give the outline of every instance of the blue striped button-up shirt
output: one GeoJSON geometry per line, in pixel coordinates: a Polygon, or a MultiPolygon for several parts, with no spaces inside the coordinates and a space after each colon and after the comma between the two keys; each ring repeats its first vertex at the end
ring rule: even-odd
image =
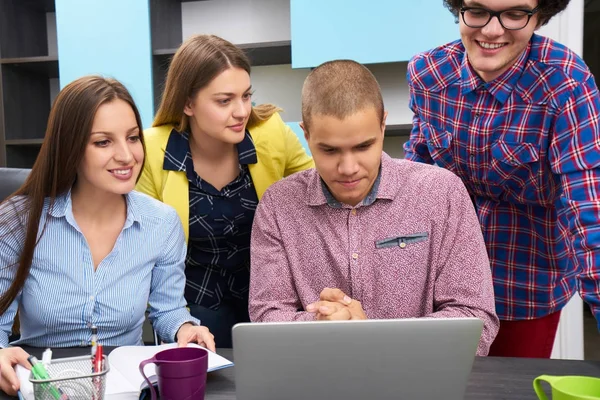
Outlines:
{"type": "MultiPolygon", "coordinates": [[[[142,344],[142,326],[148,304],[150,304],[150,319],[159,336],[166,341],[173,341],[180,326],[185,322],[200,323],[187,312],[183,295],[185,283],[184,266],[186,247],[182,226],[174,209],[141,193],[132,192],[126,195],[127,209],[126,222],[111,252],[104,258],[95,271],[91,251],[73,216],[70,193],[57,197],[53,207],[47,200],[40,221],[40,228],[47,224],[35,251],[29,275],[22,290],[7,312],[0,316],[0,346],[7,346],[12,324],[18,307],[21,327],[21,338],[12,345],[23,344],[44,347],[65,347],[90,345],[91,325],[98,326],[98,342],[109,346],[142,344]]],[[[14,217],[19,205],[5,203],[0,211],[0,291],[5,292],[14,278],[17,267],[18,258],[24,242],[23,217],[18,223],[14,217]]]]}

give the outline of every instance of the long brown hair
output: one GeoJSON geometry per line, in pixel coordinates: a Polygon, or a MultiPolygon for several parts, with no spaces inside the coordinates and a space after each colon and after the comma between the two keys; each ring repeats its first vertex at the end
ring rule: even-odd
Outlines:
{"type": "MultiPolygon", "coordinates": [[[[250,61],[243,51],[231,43],[215,35],[196,35],[187,39],[179,48],[171,60],[160,105],[153,123],[154,127],[172,123],[176,130],[180,132],[189,130],[189,118],[183,111],[187,101],[195,96],[197,92],[209,84],[214,78],[227,69],[233,67],[240,68],[250,74],[251,70],[250,61]]],[[[252,108],[248,123],[248,127],[254,126],[260,122],[266,120],[282,109],[270,104],[263,104],[252,108]]]]}
{"type": "MultiPolygon", "coordinates": [[[[52,208],[55,198],[68,192],[75,182],[77,175],[77,168],[82,162],[91,132],[96,112],[101,105],[117,99],[127,102],[133,109],[141,136],[142,124],[138,110],[128,90],[118,81],[98,76],[86,76],[73,81],[62,89],[55,100],[50,113],[44,140],[37,158],[28,177],[23,185],[0,205],[0,222],[9,228],[8,236],[18,230],[25,230],[23,246],[18,259],[18,266],[15,277],[7,291],[0,296],[0,315],[5,312],[21,290],[28,276],[36,246],[38,242],[39,224],[46,199],[50,201],[49,211],[52,208]]],[[[0,268],[10,268],[15,265],[0,265],[0,268]]]]}

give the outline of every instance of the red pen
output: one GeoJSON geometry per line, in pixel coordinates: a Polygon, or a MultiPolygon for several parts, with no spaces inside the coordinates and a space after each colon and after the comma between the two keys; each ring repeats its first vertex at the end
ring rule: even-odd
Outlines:
{"type": "Polygon", "coordinates": [[[103,346],[100,344],[98,344],[95,356],[94,364],[94,368],[96,373],[102,372],[103,352],[103,346]]]}
{"type": "MultiPolygon", "coordinates": [[[[102,372],[103,364],[103,348],[101,344],[98,344],[95,355],[92,360],[92,365],[93,373],[98,373],[102,372]]],[[[101,383],[99,377],[93,377],[93,381],[95,388],[92,398],[92,400],[99,400],[101,397],[101,383]]]]}

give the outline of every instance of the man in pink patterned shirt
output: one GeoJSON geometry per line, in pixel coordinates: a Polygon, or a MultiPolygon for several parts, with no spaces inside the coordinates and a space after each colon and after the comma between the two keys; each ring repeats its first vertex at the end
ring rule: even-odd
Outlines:
{"type": "Polygon", "coordinates": [[[382,151],[386,116],[379,86],[367,68],[353,61],[332,61],[316,67],[307,78],[302,91],[302,125],[317,169],[300,172],[274,184],[267,190],[258,206],[252,231],[249,311],[252,321],[276,321],[430,317],[477,317],[483,321],[484,327],[478,350],[479,355],[486,355],[498,329],[490,267],[480,227],[472,203],[460,179],[450,172],[437,167],[391,158],[382,151]]]}

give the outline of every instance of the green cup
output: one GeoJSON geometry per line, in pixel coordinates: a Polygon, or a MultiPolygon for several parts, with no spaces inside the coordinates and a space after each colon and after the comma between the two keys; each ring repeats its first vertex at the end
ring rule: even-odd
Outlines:
{"type": "Polygon", "coordinates": [[[540,400],[548,400],[548,399],[541,385],[542,380],[549,383],[552,389],[552,400],[600,400],[600,379],[596,378],[579,376],[556,376],[542,375],[534,379],[533,386],[537,395],[540,400]]]}

